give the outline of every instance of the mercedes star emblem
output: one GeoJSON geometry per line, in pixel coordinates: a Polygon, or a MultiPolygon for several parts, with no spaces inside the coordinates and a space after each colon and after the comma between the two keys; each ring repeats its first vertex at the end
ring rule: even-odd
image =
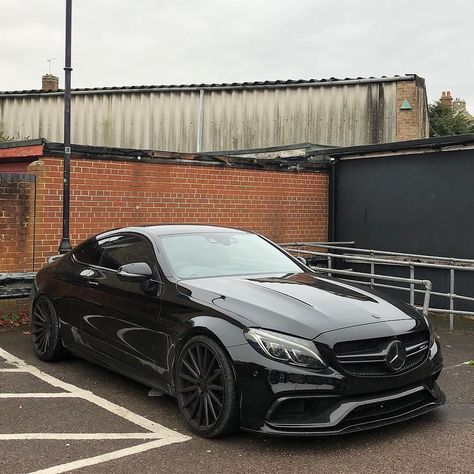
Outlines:
{"type": "Polygon", "coordinates": [[[393,371],[397,371],[401,369],[404,365],[406,360],[406,353],[404,345],[398,340],[393,340],[388,346],[386,350],[386,362],[389,369],[393,371]]]}

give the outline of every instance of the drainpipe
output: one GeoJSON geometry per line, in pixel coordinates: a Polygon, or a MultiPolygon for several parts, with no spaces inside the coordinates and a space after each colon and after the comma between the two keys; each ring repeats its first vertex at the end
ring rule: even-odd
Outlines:
{"type": "Polygon", "coordinates": [[[204,89],[200,89],[199,98],[198,120],[197,127],[197,142],[196,151],[201,153],[202,149],[203,126],[204,103],[204,89]]]}
{"type": "Polygon", "coordinates": [[[331,157],[330,160],[329,174],[328,205],[328,240],[332,242],[336,241],[336,167],[337,163],[336,159],[331,157]]]}

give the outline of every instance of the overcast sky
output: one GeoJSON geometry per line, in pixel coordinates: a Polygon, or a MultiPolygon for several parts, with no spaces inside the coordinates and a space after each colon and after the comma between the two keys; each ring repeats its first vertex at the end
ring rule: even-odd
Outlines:
{"type": "MultiPolygon", "coordinates": [[[[205,82],[237,82],[259,80],[362,77],[415,73],[426,79],[429,101],[437,100],[443,90],[451,90],[453,96],[465,97],[469,111],[474,112],[474,0],[466,0],[193,0],[73,0],[73,87],[200,83],[205,82]]],[[[52,73],[60,76],[60,85],[63,86],[65,0],[1,0],[0,36],[2,43],[0,54],[0,90],[12,90],[40,88],[42,74],[48,72],[47,58],[57,58],[52,64],[52,73]]]]}

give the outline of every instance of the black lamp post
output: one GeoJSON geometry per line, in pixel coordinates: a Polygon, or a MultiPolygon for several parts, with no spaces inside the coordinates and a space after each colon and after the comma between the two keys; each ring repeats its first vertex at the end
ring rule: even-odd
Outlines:
{"type": "Polygon", "coordinates": [[[65,73],[64,111],[64,150],[63,173],[63,233],[61,242],[59,248],[59,253],[62,254],[66,253],[72,248],[69,239],[69,225],[70,203],[70,167],[71,145],[70,141],[71,117],[71,73],[72,69],[71,64],[71,32],[72,0],[66,0],[66,24],[65,47],[65,65],[64,69],[65,73]]]}

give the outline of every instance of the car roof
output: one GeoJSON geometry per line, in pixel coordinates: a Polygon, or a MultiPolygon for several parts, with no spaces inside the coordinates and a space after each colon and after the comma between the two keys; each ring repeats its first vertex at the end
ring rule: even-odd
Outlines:
{"type": "Polygon", "coordinates": [[[162,225],[156,225],[134,226],[126,227],[118,229],[114,229],[114,232],[125,232],[127,231],[132,232],[141,231],[147,233],[151,233],[157,236],[181,234],[226,232],[232,231],[233,232],[247,233],[245,230],[227,227],[208,225],[182,224],[164,224],[162,225]]]}

